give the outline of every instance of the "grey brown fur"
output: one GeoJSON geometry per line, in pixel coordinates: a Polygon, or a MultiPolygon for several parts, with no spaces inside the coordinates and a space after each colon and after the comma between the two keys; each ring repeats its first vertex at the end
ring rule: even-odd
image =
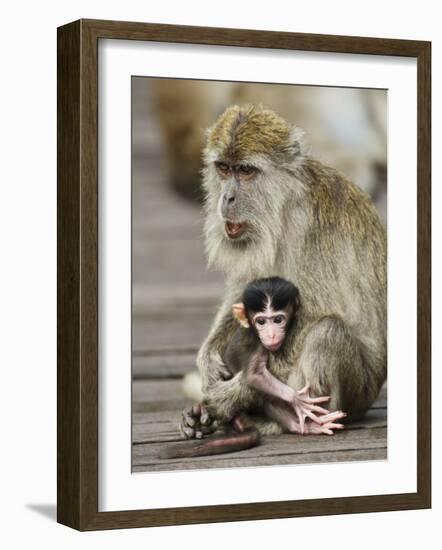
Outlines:
{"type": "MultiPolygon", "coordinates": [[[[238,301],[245,286],[252,279],[276,275],[296,282],[303,300],[296,327],[282,351],[270,355],[268,368],[279,379],[298,390],[309,382],[313,395],[331,395],[330,410],[345,410],[351,420],[361,416],[375,400],[387,375],[387,327],[386,234],[371,199],[343,175],[303,153],[301,132],[270,111],[251,106],[234,107],[228,109],[208,132],[208,143],[204,153],[205,164],[203,186],[206,197],[206,248],[209,264],[225,271],[225,295],[208,336],[200,348],[197,361],[201,376],[205,403],[209,411],[221,421],[229,421],[237,414],[257,402],[257,393],[248,386],[241,371],[230,380],[222,380],[222,357],[227,344],[238,327],[231,313],[231,305],[238,301]],[[259,171],[254,182],[236,188],[236,200],[229,217],[231,222],[247,222],[247,234],[238,241],[229,239],[225,232],[225,221],[221,219],[219,205],[224,188],[214,165],[214,161],[224,161],[227,156],[256,167],[259,171]]],[[[261,433],[276,433],[281,430],[275,423],[263,421],[261,433]]]]}

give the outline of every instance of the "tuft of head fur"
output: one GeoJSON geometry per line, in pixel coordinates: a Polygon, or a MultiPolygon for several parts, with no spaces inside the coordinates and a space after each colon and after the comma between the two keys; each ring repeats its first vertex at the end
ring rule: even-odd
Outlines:
{"type": "Polygon", "coordinates": [[[253,157],[265,157],[278,164],[292,160],[301,153],[301,133],[273,111],[264,108],[260,105],[246,105],[242,106],[234,105],[225,110],[215,123],[208,131],[206,153],[216,151],[217,155],[226,162],[235,163],[243,162],[253,157]]]}
{"type": "Polygon", "coordinates": [[[291,307],[295,314],[300,305],[299,290],[292,282],[277,276],[273,276],[254,280],[248,283],[243,293],[242,300],[248,315],[264,311],[269,303],[276,312],[291,307]]]}

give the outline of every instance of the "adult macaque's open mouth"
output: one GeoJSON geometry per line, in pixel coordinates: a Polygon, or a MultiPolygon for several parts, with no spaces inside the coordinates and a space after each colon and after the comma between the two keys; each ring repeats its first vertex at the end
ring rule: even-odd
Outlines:
{"type": "Polygon", "coordinates": [[[237,238],[241,235],[242,235],[245,230],[246,227],[244,223],[235,223],[227,221],[225,225],[226,232],[229,238],[233,239],[237,238]]]}

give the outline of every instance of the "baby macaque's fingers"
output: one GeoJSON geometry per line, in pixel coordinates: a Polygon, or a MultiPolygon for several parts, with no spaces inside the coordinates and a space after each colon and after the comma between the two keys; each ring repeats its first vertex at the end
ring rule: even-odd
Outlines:
{"type": "Polygon", "coordinates": [[[203,437],[203,433],[200,431],[196,431],[195,434],[195,438],[198,439],[202,439],[203,437]]]}
{"type": "Polygon", "coordinates": [[[304,399],[306,403],[308,403],[312,404],[328,402],[330,400],[330,396],[324,396],[313,398],[308,396],[304,399]]]}
{"type": "Polygon", "coordinates": [[[300,433],[303,434],[304,434],[305,430],[305,416],[303,413],[303,412],[300,407],[296,406],[295,407],[295,412],[298,418],[299,422],[300,433]]]}
{"type": "Polygon", "coordinates": [[[322,407],[316,406],[318,405],[312,405],[310,404],[305,407],[308,409],[308,410],[313,412],[323,414],[321,415],[326,415],[330,412],[328,410],[322,407]]]}
{"type": "Polygon", "coordinates": [[[306,384],[298,393],[301,395],[307,394],[310,388],[310,385],[308,384],[306,384]]]}
{"type": "Polygon", "coordinates": [[[327,428],[332,429],[340,429],[338,430],[344,429],[344,425],[339,423],[334,423],[330,422],[326,424],[327,428]]]}
{"type": "Polygon", "coordinates": [[[317,426],[312,426],[312,434],[321,435],[321,434],[330,435],[334,435],[334,433],[328,426],[324,425],[315,425],[317,426]]]}
{"type": "Polygon", "coordinates": [[[334,411],[324,415],[320,417],[322,423],[325,423],[343,418],[344,418],[348,415],[342,411],[334,411]]]}
{"type": "Polygon", "coordinates": [[[314,422],[318,424],[322,424],[322,423],[319,417],[314,414],[314,413],[307,409],[303,409],[304,414],[314,422]]]}

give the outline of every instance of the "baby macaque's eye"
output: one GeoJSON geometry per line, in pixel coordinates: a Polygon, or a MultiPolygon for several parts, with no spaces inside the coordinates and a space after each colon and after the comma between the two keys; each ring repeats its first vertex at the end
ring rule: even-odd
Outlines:
{"type": "Polygon", "coordinates": [[[266,319],[260,318],[256,320],[257,324],[261,325],[262,326],[264,325],[266,321],[264,320],[266,319]]]}
{"type": "Polygon", "coordinates": [[[279,324],[283,322],[284,322],[285,319],[284,316],[280,315],[274,318],[274,323],[279,324]]]}

